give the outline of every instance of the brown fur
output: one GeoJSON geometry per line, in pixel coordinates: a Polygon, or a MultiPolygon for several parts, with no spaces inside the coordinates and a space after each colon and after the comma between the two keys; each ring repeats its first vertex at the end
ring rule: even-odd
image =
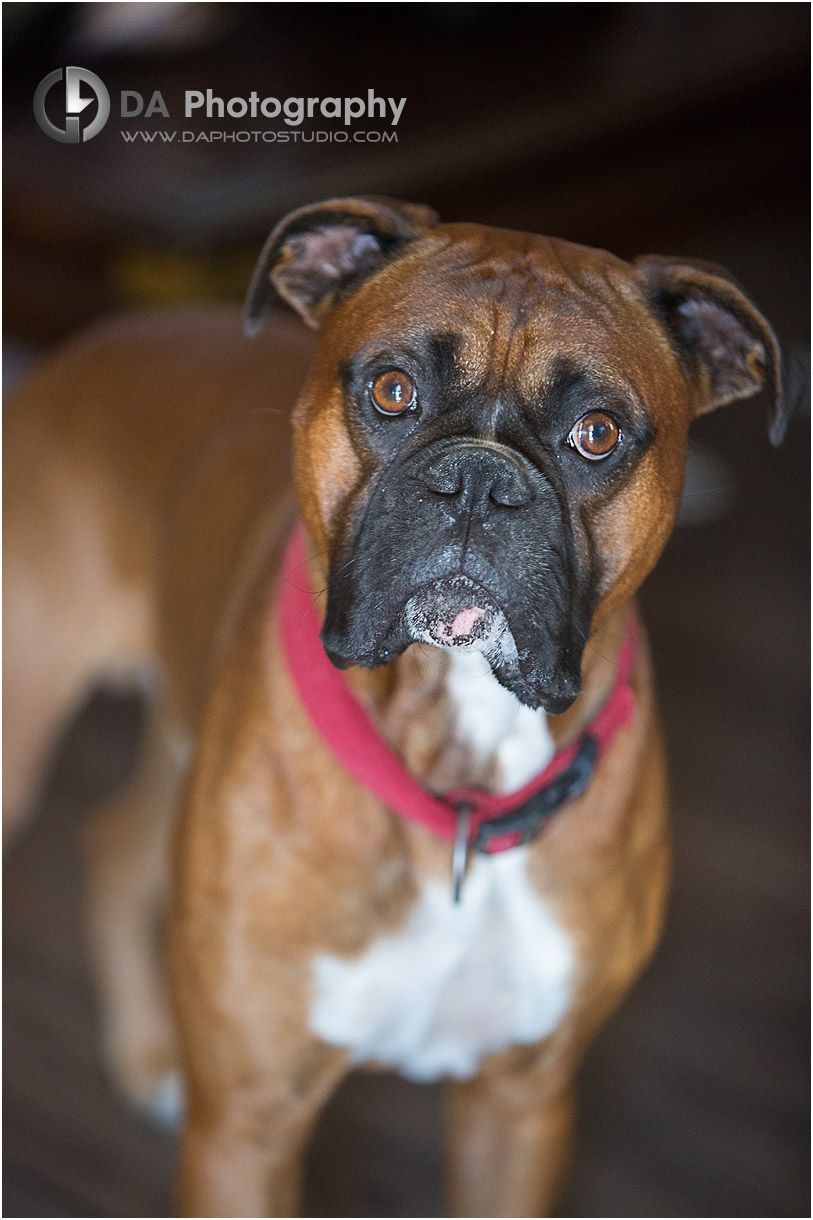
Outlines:
{"type": "MultiPolygon", "coordinates": [[[[170,748],[183,735],[196,743],[181,802],[171,932],[174,993],[189,1102],[180,1176],[180,1207],[186,1215],[289,1215],[295,1211],[303,1151],[319,1109],[348,1066],[345,1053],[308,1033],[309,961],[316,950],[353,956],[403,921],[426,875],[448,876],[450,847],[386,809],[339,767],[298,703],[282,658],[273,615],[277,561],[296,507],[288,489],[288,413],[304,380],[294,418],[296,490],[311,540],[310,575],[318,595],[342,505],[365,477],[344,421],[336,371],[340,358],[385,325],[410,332],[419,295],[423,316],[469,335],[464,364],[494,381],[540,375],[555,355],[575,355],[652,406],[658,436],[623,494],[602,505],[592,525],[607,558],[605,582],[583,668],[583,694],[554,727],[558,743],[574,739],[607,695],[634,591],[658,556],[680,501],[687,425],[701,407],[630,265],[606,254],[527,235],[453,224],[432,229],[328,314],[317,348],[292,320],[277,318],[266,336],[249,345],[229,308],[143,315],[101,328],[50,360],[16,397],[6,429],[6,791],[12,819],[23,811],[40,759],[60,720],[92,677],[154,674],[154,709],[146,759],[128,789],[100,813],[90,836],[92,941],[107,1008],[106,1037],[113,1070],[132,1098],[148,1103],[176,1051],[155,960],[145,951],[154,914],[166,895],[166,841],[183,769],[170,748]],[[486,306],[459,296],[457,284],[468,273],[496,285],[486,306]]],[[[557,816],[531,848],[530,874],[577,945],[579,974],[571,1011],[544,1042],[488,1056],[477,1079],[449,1086],[449,1208],[454,1215],[547,1215],[565,1162],[576,1068],[589,1041],[647,960],[661,926],[668,867],[663,764],[647,649],[641,642],[635,668],[636,717],[616,738],[586,794],[557,816]]],[[[392,744],[418,776],[439,788],[492,779],[488,766],[479,775],[452,733],[444,693],[445,657],[415,647],[382,670],[351,672],[351,680],[392,744]]]]}

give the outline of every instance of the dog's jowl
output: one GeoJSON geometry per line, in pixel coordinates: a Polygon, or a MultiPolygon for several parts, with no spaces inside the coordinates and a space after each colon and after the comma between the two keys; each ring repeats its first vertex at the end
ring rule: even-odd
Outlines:
{"type": "Polygon", "coordinates": [[[96,816],[88,837],[90,942],[103,1002],[109,1070],[136,1106],[165,1113],[186,1094],[178,1201],[191,1216],[291,1215],[297,1211],[303,1153],[322,1104],[354,1063],[386,1065],[419,1080],[448,1079],[448,1210],[457,1216],[548,1216],[568,1147],[574,1074],[591,1039],[643,966],[658,939],[669,869],[663,768],[647,645],[632,599],[670,535],[682,491],[688,427],[696,415],[766,388],[774,443],[787,425],[778,347],[768,324],[722,268],[648,255],[629,264],[605,252],[528,234],[441,222],[427,207],[363,198],[328,201],[290,214],[267,239],[248,294],[244,328],[229,307],[142,314],[102,326],[49,359],[16,396],[6,428],[5,788],[8,818],[24,813],[43,751],[87,684],[103,676],[141,682],[152,694],[141,769],[96,816]],[[156,918],[169,901],[170,986],[152,946],[156,918]],[[276,294],[318,335],[270,306],[276,294]]]}

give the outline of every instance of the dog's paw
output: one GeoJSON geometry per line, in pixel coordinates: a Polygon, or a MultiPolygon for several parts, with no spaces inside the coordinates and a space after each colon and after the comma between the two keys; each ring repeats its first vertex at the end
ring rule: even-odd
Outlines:
{"type": "Polygon", "coordinates": [[[173,1134],[181,1130],[185,1111],[185,1088],[179,1071],[172,1071],[155,1082],[151,1095],[135,1102],[136,1109],[147,1125],[163,1133],[173,1134]]]}
{"type": "Polygon", "coordinates": [[[173,1053],[167,1045],[158,1044],[153,1047],[127,1048],[127,1052],[111,1053],[108,1057],[111,1073],[119,1091],[135,1112],[145,1123],[157,1130],[169,1133],[179,1130],[183,1122],[185,1103],[184,1084],[173,1053]]]}

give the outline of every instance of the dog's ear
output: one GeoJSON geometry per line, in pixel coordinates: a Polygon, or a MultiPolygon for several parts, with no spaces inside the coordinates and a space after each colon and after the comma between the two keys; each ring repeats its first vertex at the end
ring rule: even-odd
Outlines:
{"type": "Polygon", "coordinates": [[[269,312],[273,289],[298,312],[308,325],[315,328],[334,305],[411,241],[437,223],[437,214],[427,207],[376,197],[358,197],[330,200],[304,207],[286,216],[274,229],[264,245],[250,283],[244,308],[244,327],[247,335],[253,336],[261,329],[269,312]]]}
{"type": "Polygon", "coordinates": [[[712,264],[645,255],[635,263],[639,278],[671,336],[684,368],[700,393],[697,414],[703,414],[723,404],[753,395],[765,387],[769,400],[769,436],[775,446],[782,442],[793,408],[792,398],[783,388],[782,361],[779,346],[771,327],[725,269],[712,264]]]}

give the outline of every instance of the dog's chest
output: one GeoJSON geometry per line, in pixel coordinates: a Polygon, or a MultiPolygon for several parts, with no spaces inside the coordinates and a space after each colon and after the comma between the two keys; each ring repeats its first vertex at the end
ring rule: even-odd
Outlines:
{"type": "MultiPolygon", "coordinates": [[[[474,1075],[483,1056],[516,1043],[533,1043],[555,1030],[569,1007],[574,960],[570,939],[526,874],[527,848],[517,848],[499,855],[475,857],[468,871],[460,905],[452,904],[450,883],[426,881],[401,930],[376,941],[356,960],[323,954],[314,958],[311,1029],[327,1042],[349,1048],[353,1062],[378,1062],[420,1081],[448,1074],[461,1077],[474,1075]]],[[[503,791],[516,789],[546,764],[553,750],[543,716],[528,712],[494,681],[482,656],[454,657],[449,686],[460,735],[478,752],[486,752],[498,762],[503,791]]]]}
{"type": "Polygon", "coordinates": [[[376,941],[354,961],[323,953],[315,958],[311,1029],[327,1042],[349,1048],[353,1062],[379,1062],[417,1080],[430,1080],[446,1074],[462,1077],[474,1074],[483,1056],[516,1043],[532,1043],[554,1031],[570,1003],[573,954],[570,940],[529,881],[525,869],[527,848],[520,848],[492,857],[478,857],[468,872],[460,905],[452,904],[450,886],[433,881],[425,885],[402,930],[376,941]]]}
{"type": "Polygon", "coordinates": [[[501,794],[516,791],[542,770],[552,758],[555,749],[543,710],[534,711],[520,704],[514,695],[499,684],[492,674],[486,659],[480,652],[451,653],[446,689],[452,708],[456,738],[468,747],[480,762],[494,759],[498,777],[494,789],[501,794]]]}

